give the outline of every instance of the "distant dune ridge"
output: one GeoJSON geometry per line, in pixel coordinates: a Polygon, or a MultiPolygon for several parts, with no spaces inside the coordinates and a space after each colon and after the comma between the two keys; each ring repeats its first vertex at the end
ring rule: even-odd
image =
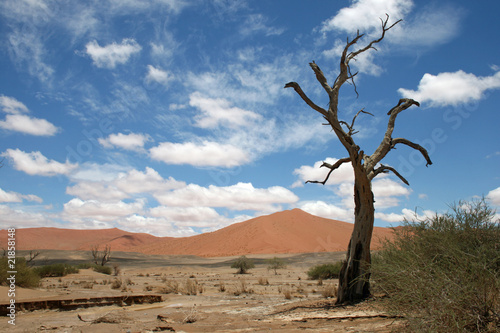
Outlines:
{"type": "MultiPolygon", "coordinates": [[[[293,209],[255,218],[244,222],[236,223],[222,229],[212,232],[183,238],[165,237],[158,237],[143,233],[132,233],[117,229],[84,230],[49,228],[37,228],[17,229],[16,234],[16,249],[21,250],[41,250],[45,249],[66,250],[89,250],[92,245],[110,245],[112,251],[137,252],[147,254],[157,254],[192,255],[207,257],[214,257],[253,254],[272,254],[346,251],[353,228],[353,224],[311,215],[299,209],[293,209]]],[[[392,229],[375,227],[372,242],[372,249],[377,249],[383,239],[392,237],[392,229]]],[[[0,230],[0,246],[4,247],[7,236],[7,230],[0,230]]]]}

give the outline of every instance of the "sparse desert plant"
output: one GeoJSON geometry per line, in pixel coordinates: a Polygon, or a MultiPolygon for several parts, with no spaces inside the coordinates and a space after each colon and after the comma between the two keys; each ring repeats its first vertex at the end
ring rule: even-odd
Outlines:
{"type": "Polygon", "coordinates": [[[375,290],[387,295],[384,304],[390,313],[404,316],[408,321],[408,331],[443,332],[493,332],[500,327],[500,222],[483,199],[469,202],[460,202],[451,206],[451,211],[443,215],[436,215],[421,221],[404,221],[403,226],[394,229],[394,240],[386,242],[382,250],[375,255],[372,264],[372,280],[375,290]]]}
{"type": "Polygon", "coordinates": [[[253,260],[248,258],[245,256],[240,256],[236,261],[232,263],[231,268],[235,268],[238,269],[237,274],[246,274],[248,270],[254,268],[255,266],[253,260]]]}
{"type": "Polygon", "coordinates": [[[314,266],[310,268],[307,272],[309,279],[316,280],[334,279],[339,277],[341,268],[343,263],[342,262],[338,262],[333,264],[323,264],[314,266]]]}
{"type": "Polygon", "coordinates": [[[169,294],[173,293],[175,294],[179,293],[179,284],[177,281],[173,280],[165,280],[165,285],[160,288],[160,292],[165,294],[169,294]]]}
{"type": "Polygon", "coordinates": [[[198,283],[196,279],[187,278],[185,284],[185,294],[188,295],[197,295],[198,291],[198,283]]]}
{"type": "Polygon", "coordinates": [[[120,289],[122,287],[123,283],[121,279],[116,278],[112,281],[111,286],[111,288],[114,289],[120,289]]]}
{"type": "Polygon", "coordinates": [[[196,308],[197,307],[193,306],[190,311],[186,314],[183,320],[183,323],[193,323],[197,321],[197,313],[196,308]]]}
{"type": "MultiPolygon", "coordinates": [[[[33,288],[38,286],[40,282],[40,277],[35,270],[29,267],[26,262],[25,258],[17,257],[15,263],[16,274],[15,285],[22,287],[29,288],[33,288]]],[[[0,284],[6,284],[10,282],[6,279],[10,276],[7,272],[12,270],[9,266],[9,262],[8,257],[2,257],[0,260],[0,284]]]]}
{"type": "Polygon", "coordinates": [[[226,291],[226,287],[224,282],[221,280],[220,279],[218,287],[219,291],[220,292],[224,292],[226,291]]]}
{"type": "Polygon", "coordinates": [[[285,298],[286,299],[290,300],[292,298],[292,294],[291,289],[289,286],[285,286],[282,290],[283,290],[283,294],[285,298]]]}
{"type": "Polygon", "coordinates": [[[277,270],[286,268],[286,265],[284,260],[282,259],[277,257],[273,257],[273,258],[268,260],[268,265],[267,269],[269,270],[273,270],[275,274],[276,276],[277,274],[277,270]]]}
{"type": "Polygon", "coordinates": [[[332,283],[329,283],[324,286],[321,293],[323,297],[328,298],[337,297],[337,286],[332,283]]]}
{"type": "Polygon", "coordinates": [[[258,280],[258,284],[261,285],[269,285],[269,283],[268,279],[264,277],[260,277],[258,280]]]}
{"type": "Polygon", "coordinates": [[[114,276],[118,276],[120,274],[121,270],[121,268],[119,264],[115,263],[113,265],[113,272],[114,276]]]}

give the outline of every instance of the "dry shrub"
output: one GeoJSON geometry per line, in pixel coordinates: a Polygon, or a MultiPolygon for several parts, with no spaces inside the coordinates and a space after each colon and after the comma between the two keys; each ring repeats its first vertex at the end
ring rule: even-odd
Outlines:
{"type": "Polygon", "coordinates": [[[483,199],[470,202],[461,202],[451,207],[451,212],[421,221],[405,222],[402,228],[395,229],[395,239],[391,242],[387,242],[382,250],[372,260],[372,277],[376,291],[387,294],[385,305],[389,312],[407,317],[409,331],[442,332],[481,332],[494,331],[500,327],[500,221],[494,219],[494,213],[483,199]]]}
{"type": "Polygon", "coordinates": [[[225,292],[226,290],[226,288],[225,283],[221,280],[220,282],[219,280],[219,284],[218,286],[219,292],[225,292]]]}
{"type": "Polygon", "coordinates": [[[120,274],[121,270],[121,268],[119,264],[115,263],[113,265],[113,272],[114,276],[118,276],[120,274]]]}
{"type": "Polygon", "coordinates": [[[321,293],[323,297],[327,298],[336,297],[337,297],[337,286],[332,283],[328,284],[326,284],[323,288],[321,293]]]}
{"type": "Polygon", "coordinates": [[[187,280],[186,278],[185,288],[185,292],[183,292],[187,295],[197,295],[198,293],[198,283],[196,279],[192,279],[188,278],[187,280]]]}
{"type": "Polygon", "coordinates": [[[111,283],[111,288],[114,289],[119,289],[121,288],[123,283],[121,279],[119,279],[115,278],[111,283]]]}
{"type": "Polygon", "coordinates": [[[159,288],[159,292],[166,294],[171,294],[171,293],[175,294],[179,293],[179,284],[177,281],[173,280],[165,280],[165,285],[159,288]]]}
{"type": "Polygon", "coordinates": [[[269,282],[267,278],[261,277],[258,280],[258,284],[261,285],[269,285],[269,282]]]}
{"type": "Polygon", "coordinates": [[[289,286],[286,286],[286,287],[281,290],[283,290],[283,294],[285,298],[286,299],[290,300],[292,298],[292,294],[291,289],[289,286]]]}

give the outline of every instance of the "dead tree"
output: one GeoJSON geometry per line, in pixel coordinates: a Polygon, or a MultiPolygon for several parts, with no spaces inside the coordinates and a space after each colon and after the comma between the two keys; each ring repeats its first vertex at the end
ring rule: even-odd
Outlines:
{"type": "Polygon", "coordinates": [[[41,254],[40,251],[32,250],[30,250],[29,256],[30,257],[26,259],[26,264],[30,267],[34,266],[34,259],[35,259],[41,254]]]}
{"type": "Polygon", "coordinates": [[[315,74],[316,78],[328,95],[329,99],[328,109],[324,109],[311,101],[296,82],[287,83],[284,88],[293,88],[307,105],[322,115],[338,138],[347,151],[349,157],[341,158],[335,164],[323,163],[321,167],[330,169],[324,180],[307,181],[313,183],[325,184],[333,171],[345,163],[351,163],[354,173],[354,185],[355,219],[353,232],[347,251],[346,260],[340,272],[337,304],[350,303],[360,301],[370,295],[370,286],[369,281],[370,273],[369,269],[371,261],[370,248],[374,222],[374,196],[372,192],[371,182],[378,174],[392,172],[403,182],[409,186],[408,182],[395,168],[380,163],[385,156],[398,144],[402,144],[417,150],[423,155],[427,162],[426,166],[432,163],[425,148],[404,138],[393,138],[392,136],[397,115],[414,105],[419,106],[419,103],[411,99],[402,99],[387,113],[389,117],[386,131],[381,143],[375,151],[370,155],[366,153],[355,143],[353,136],[357,133],[354,128],[357,117],[363,114],[371,114],[363,109],[357,112],[350,123],[339,119],[338,101],[340,88],[347,82],[353,85],[354,91],[358,94],[354,80],[357,73],[351,73],[350,62],[362,53],[372,50],[376,50],[375,45],[383,40],[386,32],[402,20],[388,26],[389,16],[387,15],[385,20],[381,19],[382,27],[381,37],[374,39],[365,46],[355,51],[350,50],[364,36],[358,32],[354,39],[346,43],[340,59],[340,73],[331,86],[319,67],[314,61],[309,64],[315,74]]]}
{"type": "Polygon", "coordinates": [[[91,253],[93,260],[94,264],[98,265],[103,266],[110,260],[111,248],[109,245],[106,245],[104,250],[100,251],[98,245],[95,245],[91,247],[91,253]]]}

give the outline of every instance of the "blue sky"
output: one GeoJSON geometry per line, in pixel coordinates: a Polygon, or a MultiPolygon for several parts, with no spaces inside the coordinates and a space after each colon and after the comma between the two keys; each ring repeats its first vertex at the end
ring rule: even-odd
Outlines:
{"type": "Polygon", "coordinates": [[[0,7],[0,153],[4,159],[0,174],[0,227],[118,228],[135,232],[146,232],[161,236],[187,236],[218,229],[256,216],[296,207],[316,215],[353,222],[352,171],[346,163],[334,173],[326,185],[304,184],[305,180],[322,180],[326,171],[319,168],[323,160],[332,162],[348,155],[318,113],[309,108],[293,90],[283,88],[286,83],[295,80],[318,105],[327,106],[328,99],[308,65],[314,59],[332,84],[338,72],[339,57],[347,38],[354,38],[357,30],[365,34],[357,48],[380,36],[380,18],[389,13],[391,20],[403,19],[374,50],[359,57],[355,64],[358,98],[350,84],[341,89],[339,117],[349,122],[362,107],[375,116],[359,115],[354,139],[366,153],[372,153],[381,140],[388,122],[387,112],[404,96],[421,102],[421,108],[413,107],[399,114],[394,134],[426,146],[434,165],[427,167],[419,153],[404,146],[390,152],[383,163],[395,167],[410,183],[409,187],[390,174],[377,177],[372,184],[376,200],[376,226],[396,225],[414,212],[421,216],[445,212],[451,202],[485,196],[493,208],[500,208],[500,112],[500,86],[499,3],[495,1],[431,1],[389,0],[326,1],[130,0],[83,1],[3,0],[0,7]]]}

